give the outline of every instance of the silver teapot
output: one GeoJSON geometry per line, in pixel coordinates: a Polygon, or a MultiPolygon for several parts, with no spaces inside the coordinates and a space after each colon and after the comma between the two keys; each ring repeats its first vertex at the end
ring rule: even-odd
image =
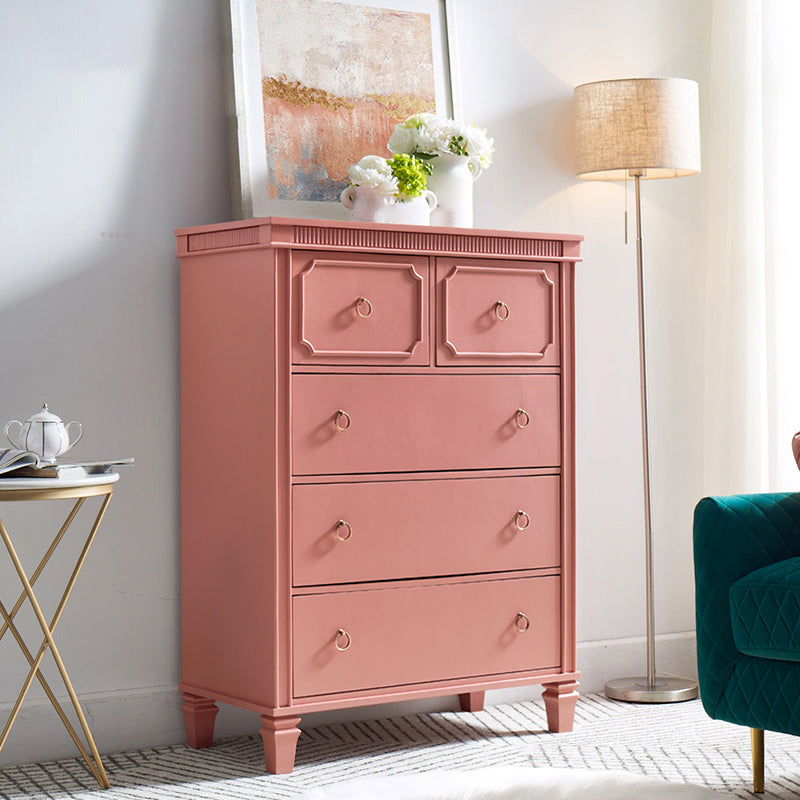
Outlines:
{"type": "Polygon", "coordinates": [[[32,452],[38,455],[42,461],[52,462],[60,455],[64,453],[80,441],[83,434],[82,424],[74,420],[64,424],[58,416],[49,411],[46,402],[40,411],[27,419],[24,423],[17,420],[11,420],[4,425],[4,435],[15,448],[32,452]],[[77,431],[77,436],[71,440],[69,428],[76,425],[77,431]],[[16,433],[12,434],[13,426],[18,426],[16,433]]]}

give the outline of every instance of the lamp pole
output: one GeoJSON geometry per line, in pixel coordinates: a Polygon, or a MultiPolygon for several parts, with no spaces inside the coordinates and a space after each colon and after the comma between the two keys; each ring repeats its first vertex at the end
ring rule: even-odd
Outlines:
{"type": "Polygon", "coordinates": [[[625,678],[609,681],[605,686],[605,692],[608,698],[624,701],[646,703],[662,703],[689,700],[698,696],[698,684],[695,680],[676,677],[665,677],[657,678],[655,662],[655,638],[652,527],[650,493],[649,438],[646,365],[645,304],[640,182],[646,171],[636,168],[628,173],[634,178],[636,213],[636,243],[638,299],[639,353],[642,437],[644,517],[645,527],[646,591],[646,676],[642,678],[625,678]]]}
{"type": "Polygon", "coordinates": [[[633,174],[635,190],[636,218],[636,244],[638,299],[639,358],[641,406],[642,442],[646,572],[646,655],[647,689],[656,689],[655,653],[654,594],[653,576],[654,562],[652,540],[651,494],[649,452],[648,401],[647,390],[645,324],[645,301],[643,259],[643,241],[642,234],[640,184],[643,170],[634,170],[633,174]]]}

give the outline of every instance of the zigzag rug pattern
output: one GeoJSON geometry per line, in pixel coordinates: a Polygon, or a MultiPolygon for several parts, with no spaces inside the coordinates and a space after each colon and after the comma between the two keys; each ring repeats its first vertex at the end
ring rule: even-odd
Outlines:
{"type": "MultiPolygon", "coordinates": [[[[491,707],[480,713],[452,712],[415,715],[323,726],[302,731],[295,769],[291,775],[275,776],[264,774],[262,745],[258,735],[221,741],[208,750],[196,751],[178,745],[103,756],[113,788],[99,790],[80,759],[0,768],[0,797],[4,800],[61,799],[102,800],[271,800],[296,797],[316,787],[359,777],[439,770],[466,770],[497,765],[622,770],[674,782],[695,783],[738,798],[751,798],[750,730],[708,719],[698,701],[665,705],[636,705],[610,701],[600,695],[588,695],[578,702],[574,733],[547,734],[543,707],[538,702],[522,702],[491,707]]],[[[800,742],[799,738],[766,732],[766,800],[796,800],[800,795],[800,742]]]]}

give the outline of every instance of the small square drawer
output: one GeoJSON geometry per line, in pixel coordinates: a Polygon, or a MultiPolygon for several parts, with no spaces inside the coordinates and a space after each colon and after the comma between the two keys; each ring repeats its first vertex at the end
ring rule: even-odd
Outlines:
{"type": "Polygon", "coordinates": [[[437,364],[447,366],[496,365],[554,366],[560,364],[559,268],[557,264],[469,259],[439,258],[436,263],[438,317],[437,332],[437,364]]]}
{"type": "Polygon", "coordinates": [[[293,655],[294,697],[301,697],[488,675],[550,669],[560,666],[560,577],[554,576],[377,589],[298,596],[293,599],[293,655]]]}
{"type": "Polygon", "coordinates": [[[295,485],[292,490],[292,548],[293,580],[295,587],[520,570],[559,566],[561,557],[560,477],[553,475],[511,477],[386,481],[295,485]]]}
{"type": "Polygon", "coordinates": [[[429,363],[428,342],[428,259],[424,257],[296,251],[292,253],[293,364],[425,365],[429,363]]]}

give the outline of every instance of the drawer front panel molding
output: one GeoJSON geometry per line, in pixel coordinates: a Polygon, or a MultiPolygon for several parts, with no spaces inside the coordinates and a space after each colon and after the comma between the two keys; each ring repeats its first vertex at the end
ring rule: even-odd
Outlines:
{"type": "Polygon", "coordinates": [[[218,702],[230,703],[260,714],[266,769],[274,774],[292,771],[301,713],[456,694],[463,710],[481,710],[486,690],[540,684],[550,732],[572,730],[578,683],[575,634],[574,277],[582,236],[275,218],[261,218],[176,231],[181,277],[181,705],[190,747],[211,747],[218,702]],[[209,464],[210,433],[222,425],[236,466],[209,464]]]}
{"type": "Polygon", "coordinates": [[[301,485],[293,486],[293,570],[295,586],[308,586],[558,567],[560,563],[560,477],[553,475],[525,477],[419,480],[301,485]]]}
{"type": "Polygon", "coordinates": [[[488,581],[423,587],[359,591],[295,597],[293,604],[294,656],[294,694],[299,697],[438,680],[554,668],[559,664],[559,577],[488,581]]]}
{"type": "Polygon", "coordinates": [[[363,364],[388,364],[393,363],[421,365],[428,364],[427,340],[428,261],[424,258],[395,257],[367,258],[361,256],[346,258],[339,254],[313,254],[300,253],[293,258],[295,306],[298,343],[294,349],[294,363],[363,364]]]}
{"type": "Polygon", "coordinates": [[[292,380],[293,394],[292,436],[294,473],[298,475],[446,470],[461,469],[466,462],[473,469],[542,467],[559,467],[561,459],[559,377],[554,375],[499,375],[488,381],[481,375],[357,375],[295,375],[292,380]]]}
{"type": "Polygon", "coordinates": [[[551,366],[559,364],[560,352],[558,337],[558,270],[555,264],[524,268],[511,261],[500,266],[492,262],[438,259],[436,269],[441,298],[441,337],[436,360],[441,364],[523,364],[533,366],[551,366]]]}

